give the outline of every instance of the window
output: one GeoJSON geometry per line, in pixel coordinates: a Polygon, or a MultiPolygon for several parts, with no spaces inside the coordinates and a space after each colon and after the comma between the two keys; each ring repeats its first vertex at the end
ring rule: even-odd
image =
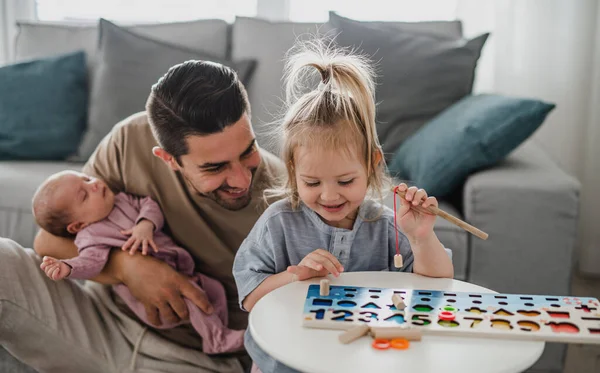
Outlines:
{"type": "Polygon", "coordinates": [[[222,19],[232,22],[236,15],[243,16],[256,16],[257,0],[105,0],[93,1],[71,0],[36,0],[37,19],[48,21],[92,21],[102,17],[113,21],[130,23],[169,22],[184,21],[198,19],[222,19]]]}
{"type": "Polygon", "coordinates": [[[118,22],[131,23],[168,22],[216,18],[232,22],[236,16],[259,17],[275,20],[287,20],[297,22],[327,22],[329,10],[338,12],[342,16],[363,21],[405,21],[452,20],[456,18],[458,0],[295,0],[84,0],[26,0],[36,3],[37,19],[48,21],[92,21],[102,17],[118,22]]]}
{"type": "Polygon", "coordinates": [[[330,10],[335,11],[342,16],[363,21],[409,21],[446,20],[454,20],[456,16],[457,0],[367,0],[289,0],[289,20],[297,22],[324,22],[328,20],[328,14],[330,10]]]}

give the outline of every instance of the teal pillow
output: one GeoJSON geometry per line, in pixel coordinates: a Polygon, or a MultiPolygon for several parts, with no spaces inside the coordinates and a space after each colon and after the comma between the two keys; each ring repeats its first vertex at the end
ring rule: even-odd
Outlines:
{"type": "Polygon", "coordinates": [[[41,59],[0,67],[0,160],[61,160],[76,152],[86,125],[87,115],[87,71],[84,51],[51,58],[41,59]]]}
{"type": "Polygon", "coordinates": [[[525,99],[493,95],[484,94],[467,96],[442,112],[397,148],[389,167],[389,172],[393,175],[410,181],[430,194],[437,197],[444,197],[465,181],[468,175],[474,171],[493,165],[500,161],[525,140],[541,125],[550,111],[554,109],[555,105],[531,99],[525,99]]]}

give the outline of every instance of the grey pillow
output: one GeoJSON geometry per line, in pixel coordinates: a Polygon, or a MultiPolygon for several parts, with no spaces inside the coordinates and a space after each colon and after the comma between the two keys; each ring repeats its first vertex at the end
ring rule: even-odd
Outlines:
{"type": "MultiPolygon", "coordinates": [[[[241,17],[236,17],[232,31],[232,59],[238,59],[249,58],[256,59],[258,63],[251,82],[247,89],[252,108],[252,123],[260,145],[273,153],[278,154],[279,150],[278,140],[267,135],[272,132],[269,125],[275,121],[281,113],[284,93],[282,89],[282,80],[285,55],[298,39],[302,40],[309,39],[317,35],[325,36],[330,35],[331,24],[284,22],[273,22],[255,18],[241,17]]],[[[460,21],[434,21],[430,22],[385,22],[386,26],[446,35],[453,38],[461,38],[462,25],[460,21]]]]}
{"type": "MultiPolygon", "coordinates": [[[[18,21],[14,48],[16,61],[21,61],[42,58],[82,50],[86,51],[86,60],[90,67],[95,66],[98,43],[98,21],[91,23],[79,23],[72,21],[59,22],[43,21],[18,21]]],[[[225,58],[227,51],[227,40],[228,24],[222,20],[196,20],[185,22],[138,24],[119,24],[123,27],[137,34],[186,48],[199,49],[218,57],[225,58]]]]}
{"type": "Polygon", "coordinates": [[[367,55],[376,63],[378,76],[376,89],[378,134],[387,158],[394,152],[403,141],[436,115],[471,92],[474,79],[476,65],[482,49],[489,34],[484,34],[471,40],[457,39],[452,35],[447,36],[433,33],[408,30],[382,23],[365,23],[345,18],[330,12],[330,23],[337,31],[336,43],[341,46],[355,48],[367,55]]]}
{"type": "Polygon", "coordinates": [[[333,30],[334,28],[330,21],[336,22],[340,20],[346,20],[379,29],[381,28],[392,31],[407,31],[435,35],[452,39],[459,39],[463,37],[462,28],[462,22],[459,20],[445,21],[441,20],[431,21],[407,22],[395,21],[397,22],[387,21],[358,21],[345,18],[332,11],[329,12],[330,22],[327,23],[333,30]]]}
{"type": "Polygon", "coordinates": [[[94,75],[90,97],[88,126],[76,158],[81,161],[87,160],[103,137],[108,134],[115,124],[130,115],[143,110],[152,85],[174,65],[189,60],[208,60],[228,65],[236,71],[244,84],[249,82],[255,64],[253,60],[235,62],[216,57],[208,53],[170,44],[133,33],[106,20],[100,20],[99,29],[100,36],[97,58],[97,69],[94,75]]]}

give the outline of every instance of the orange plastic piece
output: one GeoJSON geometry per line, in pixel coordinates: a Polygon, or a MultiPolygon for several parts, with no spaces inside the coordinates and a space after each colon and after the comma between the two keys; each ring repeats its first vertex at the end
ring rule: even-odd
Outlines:
{"type": "Polygon", "coordinates": [[[392,339],[390,342],[390,346],[395,349],[404,350],[408,349],[410,345],[410,343],[408,340],[401,338],[397,338],[399,339],[392,339]]]}
{"type": "Polygon", "coordinates": [[[390,341],[386,339],[374,339],[374,341],[372,343],[372,347],[379,350],[386,350],[390,348],[390,341]]]}

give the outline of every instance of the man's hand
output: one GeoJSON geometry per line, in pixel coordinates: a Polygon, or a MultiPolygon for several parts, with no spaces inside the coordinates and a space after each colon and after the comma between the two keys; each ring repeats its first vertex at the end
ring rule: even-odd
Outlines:
{"type": "MultiPolygon", "coordinates": [[[[99,276],[91,280],[105,284],[113,284],[124,283],[138,300],[143,303],[146,309],[148,320],[155,325],[161,325],[159,315],[167,322],[174,322],[189,319],[188,310],[183,300],[183,296],[189,299],[205,313],[212,313],[212,307],[204,294],[191,284],[186,276],[177,272],[167,264],[149,256],[131,255],[119,250],[112,250],[108,262],[99,276]]],[[[61,259],[67,259],[77,256],[77,249],[72,240],[54,236],[42,230],[38,233],[34,247],[39,256],[50,256],[61,259]]]]}
{"type": "Polygon", "coordinates": [[[122,234],[131,236],[122,247],[123,252],[128,250],[131,255],[132,255],[136,252],[140,245],[142,246],[142,254],[147,255],[149,246],[151,246],[154,252],[158,252],[158,248],[153,239],[155,226],[150,220],[143,219],[135,226],[127,230],[121,231],[122,234]]]}
{"type": "MultiPolygon", "coordinates": [[[[39,256],[43,257],[47,256],[59,259],[70,259],[78,256],[78,250],[72,238],[68,238],[55,236],[43,230],[39,230],[34,241],[34,249],[39,256]]],[[[102,272],[97,276],[89,280],[108,285],[113,285],[123,282],[116,274],[118,272],[113,272],[112,260],[109,257],[109,261],[102,272]]]]}
{"type": "Polygon", "coordinates": [[[179,273],[167,264],[149,256],[131,256],[121,251],[115,250],[112,255],[111,260],[119,266],[122,277],[122,281],[129,289],[134,297],[144,304],[149,322],[154,325],[161,325],[161,320],[171,323],[189,319],[188,310],[183,298],[188,298],[205,313],[210,314],[214,311],[205,294],[191,284],[188,277],[179,273]]]}

